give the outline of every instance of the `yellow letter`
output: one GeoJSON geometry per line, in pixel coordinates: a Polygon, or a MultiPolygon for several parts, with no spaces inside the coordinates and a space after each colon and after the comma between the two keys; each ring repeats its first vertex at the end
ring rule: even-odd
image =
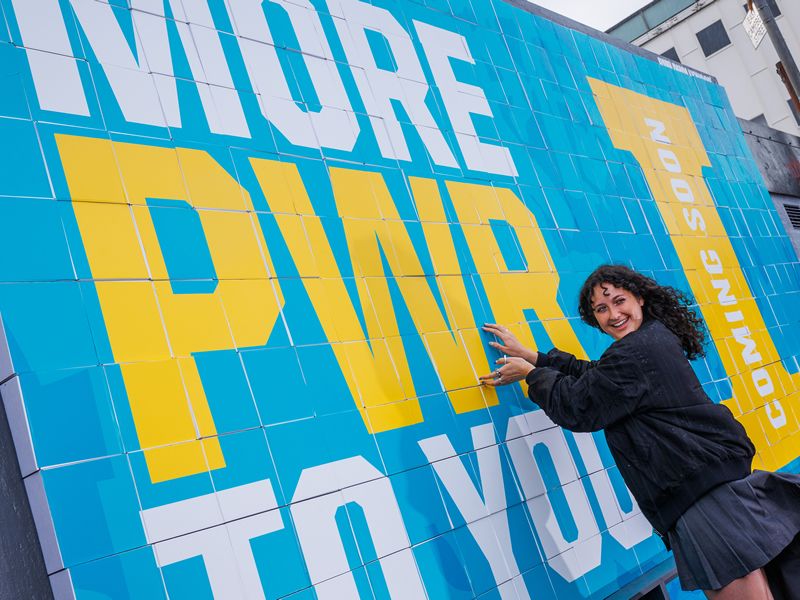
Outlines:
{"type": "Polygon", "coordinates": [[[153,482],[186,476],[226,465],[192,353],[265,345],[283,303],[279,288],[269,277],[273,269],[260,228],[253,220],[253,208],[248,194],[206,153],[187,149],[176,150],[88,138],[59,135],[57,141],[79,226],[100,302],[114,358],[120,364],[138,436],[153,482]],[[214,292],[176,294],[172,290],[163,255],[147,203],[148,199],[184,200],[198,212],[218,281],[214,292]]]}
{"type": "MultiPolygon", "coordinates": [[[[457,413],[479,409],[499,402],[493,389],[484,398],[484,390],[478,385],[477,376],[491,370],[486,357],[484,344],[474,322],[462,323],[465,328],[458,330],[451,315],[438,304],[411,240],[405,223],[401,220],[383,177],[378,173],[337,168],[331,170],[331,178],[338,209],[342,219],[362,304],[371,338],[382,337],[396,344],[399,361],[406,362],[388,283],[381,258],[382,251],[416,328],[422,337],[444,387],[457,413]]],[[[437,267],[447,271],[458,266],[451,236],[448,232],[434,230],[431,223],[426,223],[424,230],[437,267]]],[[[443,213],[435,181],[413,178],[411,184],[422,222],[443,213]]],[[[438,288],[441,297],[463,306],[468,302],[461,278],[458,282],[450,280],[446,289],[438,288]]],[[[414,389],[410,375],[404,370],[404,387],[414,389]]]]}
{"type": "MultiPolygon", "coordinates": [[[[414,397],[414,390],[399,338],[387,341],[378,336],[368,342],[337,265],[326,234],[320,220],[315,214],[296,165],[260,159],[251,159],[252,166],[277,221],[307,292],[344,375],[351,393],[369,431],[378,432],[411,425],[423,421],[418,401],[414,397]]],[[[375,325],[374,318],[369,321],[373,333],[375,325]]]]}
{"type": "Polygon", "coordinates": [[[581,358],[587,357],[557,301],[559,278],[534,216],[511,190],[449,181],[448,187],[477,269],[485,288],[494,318],[499,323],[508,324],[523,344],[531,348],[537,348],[523,310],[533,308],[553,343],[581,358]],[[513,271],[506,265],[497,240],[490,224],[490,220],[505,221],[513,229],[520,244],[521,257],[525,262],[525,269],[513,271]]]}
{"type": "Polygon", "coordinates": [[[768,469],[779,468],[797,457],[800,447],[800,437],[786,424],[795,424],[797,417],[797,395],[786,397],[783,389],[796,389],[798,380],[785,370],[753,296],[704,180],[702,170],[711,164],[690,114],[685,108],[657,100],[597,80],[589,79],[611,139],[616,147],[631,152],[641,165],[657,204],[663,215],[677,252],[732,384],[734,398],[725,402],[744,424],[758,451],[756,466],[768,469]],[[742,316],[760,356],[754,363],[751,355],[743,354],[741,344],[737,341],[729,318],[732,304],[736,304],[736,316],[742,316]],[[682,172],[676,176],[673,163],[664,166],[659,153],[667,147],[675,155],[682,172]],[[686,227],[676,215],[681,203],[693,203],[691,220],[686,227]],[[751,369],[758,369],[758,378],[751,375],[751,369]]]}
{"type": "MultiPolygon", "coordinates": [[[[382,248],[418,331],[423,339],[456,411],[463,412],[498,403],[495,393],[486,394],[477,384],[476,372],[489,372],[488,361],[471,313],[447,226],[442,231],[431,221],[422,225],[437,271],[448,273],[445,278],[436,277],[444,302],[445,318],[430,288],[410,239],[381,175],[333,168],[331,177],[356,274],[356,284],[367,327],[364,331],[346,289],[320,220],[315,214],[296,167],[291,164],[253,159],[251,163],[262,186],[311,300],[369,430],[379,432],[410,425],[421,421],[422,417],[398,328],[379,251],[382,248]]],[[[443,213],[435,182],[412,178],[411,185],[423,219],[434,220],[436,214],[443,213]]]]}

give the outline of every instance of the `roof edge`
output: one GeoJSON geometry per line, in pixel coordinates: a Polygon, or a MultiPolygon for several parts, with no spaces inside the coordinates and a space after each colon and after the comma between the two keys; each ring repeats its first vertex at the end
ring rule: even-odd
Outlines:
{"type": "Polygon", "coordinates": [[[664,0],[653,0],[645,5],[641,7],[604,31],[608,33],[634,18],[636,16],[643,13],[647,9],[663,1],[664,0]]]}
{"type": "Polygon", "coordinates": [[[575,31],[588,35],[598,40],[646,59],[685,74],[718,84],[718,78],[656,54],[651,51],[628,42],[574,20],[526,0],[502,0],[506,3],[546,19],[575,31]]]}

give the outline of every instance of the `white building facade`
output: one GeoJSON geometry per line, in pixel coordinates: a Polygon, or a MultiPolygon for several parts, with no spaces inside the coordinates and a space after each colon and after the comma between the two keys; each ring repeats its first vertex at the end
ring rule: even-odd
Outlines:
{"type": "MultiPolygon", "coordinates": [[[[746,12],[746,0],[656,0],[609,30],[610,34],[714,76],[726,89],[735,113],[741,118],[754,121],[794,135],[800,135],[800,115],[795,112],[786,89],[776,72],[777,56],[769,37],[765,37],[756,50],[742,25],[746,12]]],[[[800,3],[796,0],[770,0],[770,4],[780,28],[793,55],[800,61],[800,3]]]]}

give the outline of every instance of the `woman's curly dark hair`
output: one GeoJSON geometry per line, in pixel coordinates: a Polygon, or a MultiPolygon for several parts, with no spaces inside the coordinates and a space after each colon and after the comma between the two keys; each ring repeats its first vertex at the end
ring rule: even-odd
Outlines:
{"type": "Polygon", "coordinates": [[[677,336],[688,359],[705,356],[704,344],[706,337],[706,328],[702,319],[690,308],[691,302],[684,293],[672,287],[660,285],[654,280],[623,265],[601,265],[585,281],[579,293],[579,313],[582,320],[588,325],[600,329],[591,304],[591,295],[595,286],[605,283],[624,289],[644,300],[643,311],[644,317],[659,320],[677,336]]]}

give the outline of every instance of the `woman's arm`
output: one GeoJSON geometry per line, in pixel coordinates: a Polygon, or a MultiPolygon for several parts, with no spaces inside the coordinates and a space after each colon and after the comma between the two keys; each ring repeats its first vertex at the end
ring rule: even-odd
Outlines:
{"type": "Polygon", "coordinates": [[[569,353],[554,348],[546,353],[539,353],[539,364],[536,366],[545,367],[549,367],[567,375],[579,377],[597,365],[598,361],[592,361],[582,360],[569,353]]]}
{"type": "Polygon", "coordinates": [[[579,376],[569,375],[551,368],[538,368],[529,372],[526,378],[529,397],[544,410],[554,423],[573,431],[596,431],[607,427],[635,412],[648,389],[648,382],[635,357],[628,352],[611,347],[595,365],[579,376]]]}
{"type": "Polygon", "coordinates": [[[509,357],[518,357],[537,367],[549,367],[569,375],[580,376],[589,369],[595,367],[596,361],[587,361],[578,359],[573,355],[554,348],[545,354],[536,351],[523,346],[508,328],[494,323],[488,323],[483,326],[483,330],[496,336],[501,343],[490,341],[488,345],[509,357]]]}

